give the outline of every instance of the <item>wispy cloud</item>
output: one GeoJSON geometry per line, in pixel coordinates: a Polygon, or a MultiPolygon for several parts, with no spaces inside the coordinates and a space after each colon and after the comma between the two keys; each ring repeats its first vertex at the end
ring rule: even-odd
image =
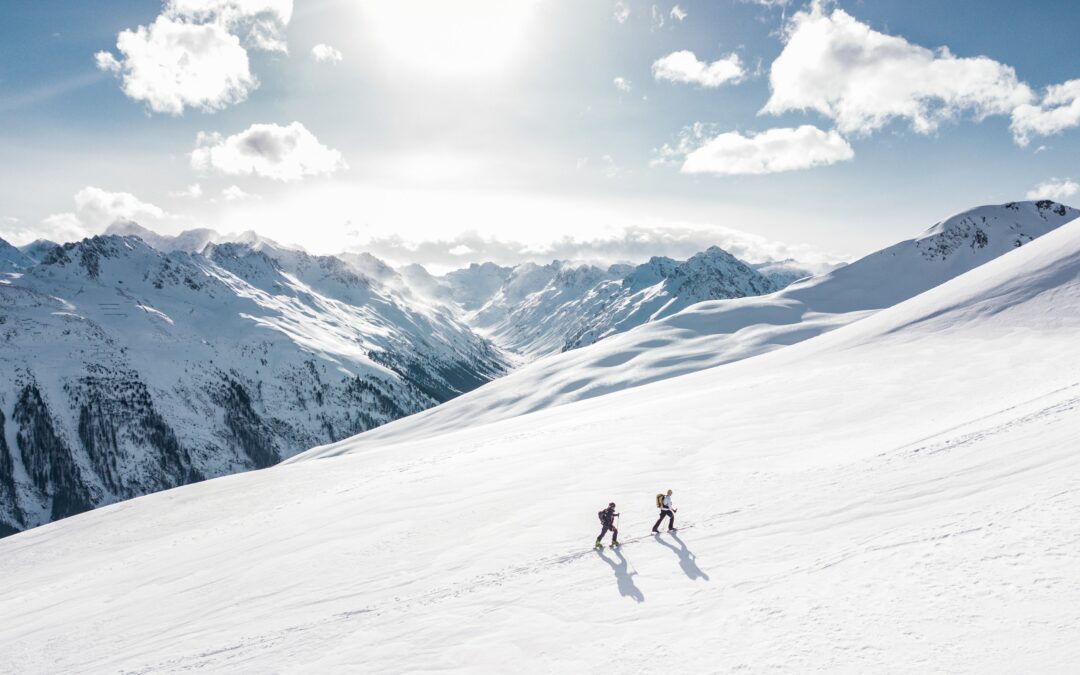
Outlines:
{"type": "Polygon", "coordinates": [[[628,20],[631,14],[631,8],[625,3],[620,0],[615,3],[613,13],[614,18],[618,23],[623,24],[628,20]]]}

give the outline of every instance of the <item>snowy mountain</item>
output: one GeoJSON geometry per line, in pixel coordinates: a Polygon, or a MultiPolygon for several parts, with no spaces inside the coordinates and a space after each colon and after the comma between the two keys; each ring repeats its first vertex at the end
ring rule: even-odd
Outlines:
{"type": "Polygon", "coordinates": [[[561,261],[555,261],[546,265],[527,263],[515,267],[493,296],[479,309],[466,319],[470,324],[504,348],[530,358],[564,350],[569,335],[579,332],[602,312],[614,296],[618,278],[609,271],[595,266],[561,261]]]}
{"type": "Polygon", "coordinates": [[[813,276],[826,273],[841,266],[836,264],[807,265],[793,259],[784,260],[753,264],[752,267],[772,281],[775,288],[779,290],[785,288],[795,282],[813,276]]]}
{"type": "MultiPolygon", "coordinates": [[[[167,491],[81,515],[0,541],[5,583],[0,589],[0,614],[19,618],[0,624],[0,670],[12,672],[348,671],[383,672],[594,672],[613,669],[637,672],[1068,672],[1079,659],[1080,587],[1073,582],[1080,542],[1080,415],[1080,362],[1073,353],[1080,324],[1080,222],[1071,222],[1032,241],[1040,218],[1050,230],[1071,213],[1020,205],[978,213],[875,258],[884,274],[902,257],[926,275],[958,275],[932,289],[799,344],[653,384],[487,424],[481,421],[426,441],[386,434],[378,445],[361,442],[368,433],[284,465],[167,491]],[[597,508],[616,501],[623,548],[592,550],[597,508]],[[680,532],[651,536],[653,494],[673,488],[680,532]],[[1008,252],[968,272],[961,268],[997,250],[1008,252]]],[[[918,283],[873,275],[867,263],[849,277],[878,284],[834,303],[848,311],[910,292],[918,283]]],[[[839,270],[799,291],[807,299],[841,277],[839,270]]],[[[601,350],[618,336],[576,352],[601,350]]]]}
{"type": "Polygon", "coordinates": [[[776,290],[779,286],[759,272],[718,247],[712,247],[681,263],[665,258],[653,258],[646,264],[636,267],[622,280],[614,296],[585,329],[571,334],[563,350],[572,349],[587,345],[609,336],[674,314],[689,306],[703,301],[761,295],[776,290]]]}
{"type": "MultiPolygon", "coordinates": [[[[663,257],[655,257],[639,266],[618,265],[602,268],[586,264],[558,261],[545,265],[526,263],[509,270],[498,289],[477,309],[465,318],[468,322],[503,347],[531,359],[584,346],[609,336],[672,314],[692,304],[706,300],[763,294],[779,288],[771,280],[719,248],[713,247],[682,262],[663,257]]],[[[490,283],[486,286],[474,283],[469,287],[489,289],[505,270],[498,268],[486,270],[475,266],[456,274],[452,281],[459,282],[465,275],[472,281],[479,277],[490,283]]],[[[472,306],[479,305],[478,294],[471,299],[472,306]]]]}
{"type": "Polygon", "coordinates": [[[0,239],[0,274],[14,272],[18,272],[34,264],[32,260],[20,250],[3,239],[0,239]]]}
{"type": "Polygon", "coordinates": [[[206,244],[202,254],[160,251],[136,237],[109,235],[55,248],[41,263],[0,287],[0,409],[0,523],[6,531],[24,529],[104,504],[214,476],[268,466],[313,445],[339,439],[442,402],[502,374],[507,364],[500,352],[442,308],[417,303],[356,272],[341,260],[256,244],[206,244]]]}
{"type": "Polygon", "coordinates": [[[553,355],[528,364],[469,394],[361,437],[360,442],[378,446],[393,438],[420,438],[447,433],[466,426],[497,421],[729,363],[806,340],[848,324],[928,290],[1019,247],[1079,217],[1080,211],[1053,202],[1044,201],[977,207],[936,224],[920,236],[889,247],[823,275],[807,279],[770,295],[697,303],[677,313],[601,341],[591,347],[553,355]]]}
{"type": "Polygon", "coordinates": [[[477,311],[494,297],[508,281],[515,269],[490,263],[474,264],[447,274],[442,278],[448,288],[451,299],[468,312],[477,311]]]}
{"type": "Polygon", "coordinates": [[[48,253],[58,245],[54,242],[43,239],[38,239],[26,245],[19,247],[20,251],[35,264],[41,262],[48,253]]]}

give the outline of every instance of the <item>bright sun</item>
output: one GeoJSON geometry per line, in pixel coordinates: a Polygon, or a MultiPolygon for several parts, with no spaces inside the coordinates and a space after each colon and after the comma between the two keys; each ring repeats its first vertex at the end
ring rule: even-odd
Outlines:
{"type": "Polygon", "coordinates": [[[366,28],[365,33],[393,60],[408,67],[437,74],[467,77],[496,74],[510,68],[524,41],[538,0],[361,0],[359,5],[366,28]]]}

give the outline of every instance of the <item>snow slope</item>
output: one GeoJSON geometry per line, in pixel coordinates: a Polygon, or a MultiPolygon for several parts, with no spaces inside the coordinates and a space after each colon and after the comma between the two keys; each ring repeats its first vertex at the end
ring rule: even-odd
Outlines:
{"type": "Polygon", "coordinates": [[[1071,223],[930,291],[822,336],[768,354],[601,397],[412,442],[373,445],[350,440],[300,461],[143,497],[0,540],[5,582],[0,591],[0,670],[16,672],[384,672],[877,672],[1069,672],[1080,658],[1080,585],[1074,583],[1080,548],[1080,361],[1074,352],[1080,323],[1080,223],[1071,223]],[[594,552],[595,511],[612,499],[620,505],[623,549],[594,552]],[[683,531],[647,537],[654,493],[670,486],[683,531]]]}
{"type": "Polygon", "coordinates": [[[938,223],[917,238],[901,242],[823,275],[807,279],[770,295],[698,303],[668,317],[607,338],[588,349],[565,352],[535,361],[452,402],[393,423],[364,437],[364,442],[376,444],[443,433],[463,426],[508,418],[728,363],[799,342],[841,327],[936,286],[1076,219],[1080,211],[1048,201],[977,207],[938,223]]]}

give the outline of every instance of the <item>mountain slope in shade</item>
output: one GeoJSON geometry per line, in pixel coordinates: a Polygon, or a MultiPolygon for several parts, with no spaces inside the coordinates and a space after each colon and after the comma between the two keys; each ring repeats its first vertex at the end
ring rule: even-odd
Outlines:
{"type": "Polygon", "coordinates": [[[19,247],[20,251],[35,264],[41,262],[48,253],[58,245],[54,242],[43,239],[38,239],[26,245],[19,247]]]}
{"type": "Polygon", "coordinates": [[[0,541],[6,583],[0,589],[0,614],[20,618],[0,625],[0,666],[11,672],[124,671],[504,672],[509,664],[528,672],[593,672],[629,664],[632,671],[963,672],[1067,672],[1079,658],[1080,587],[1073,582],[1080,539],[1080,415],[1080,363],[1073,352],[1080,323],[1080,223],[1072,223],[918,296],[818,338],[750,359],[522,417],[464,428],[436,439],[371,446],[352,440],[339,444],[340,456],[289,464],[172,490],[69,519],[0,541]],[[592,551],[597,509],[615,500],[624,548],[592,551]],[[651,537],[654,493],[673,488],[680,532],[651,537]]]}
{"type": "Polygon", "coordinates": [[[507,364],[499,352],[442,308],[426,307],[401,298],[371,279],[354,273],[343,261],[260,245],[210,244],[205,255],[158,251],[135,237],[103,236],[56,248],[39,264],[0,288],[0,408],[5,423],[6,459],[0,461],[0,522],[9,530],[27,528],[86,509],[204,478],[269,466],[312,445],[347,436],[437,404],[500,375],[507,364]]]}
{"type": "Polygon", "coordinates": [[[411,439],[446,433],[477,422],[491,422],[621,390],[732,362],[806,340],[850,323],[931,288],[1013,250],[1075,219],[1080,211],[1053,202],[1043,201],[979,207],[940,222],[918,237],[891,246],[821,276],[810,278],[771,295],[697,303],[678,313],[599,342],[588,348],[551,356],[529,364],[465,396],[363,436],[359,442],[375,446],[400,439],[411,439]]]}
{"type": "Polygon", "coordinates": [[[34,264],[34,261],[26,255],[19,249],[0,238],[0,273],[18,272],[34,264]]]}

